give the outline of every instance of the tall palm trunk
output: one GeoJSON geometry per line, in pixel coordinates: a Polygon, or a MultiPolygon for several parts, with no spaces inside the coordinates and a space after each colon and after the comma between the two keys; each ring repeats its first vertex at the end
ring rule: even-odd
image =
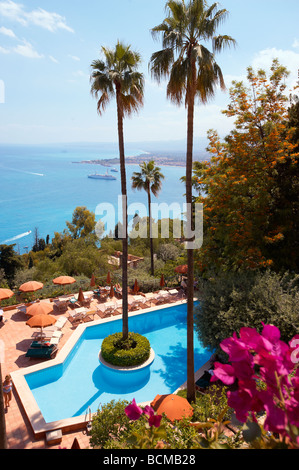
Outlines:
{"type": "Polygon", "coordinates": [[[124,340],[128,339],[128,266],[128,243],[127,220],[127,199],[126,176],[124,144],[123,129],[123,112],[120,94],[120,88],[117,84],[116,89],[117,110],[118,128],[119,150],[120,159],[121,181],[122,203],[122,212],[123,216],[122,225],[122,301],[123,319],[122,324],[123,332],[122,330],[124,340]]]}
{"type": "MultiPolygon", "coordinates": [[[[187,250],[188,280],[187,297],[187,398],[190,403],[195,401],[195,384],[194,361],[194,319],[193,315],[194,279],[194,254],[193,249],[189,248],[187,250]]],[[[193,73],[191,87],[189,85],[187,113],[187,145],[186,168],[186,192],[187,214],[187,222],[190,233],[193,228],[192,217],[192,178],[193,156],[193,138],[194,116],[194,109],[195,95],[192,84],[195,84],[195,66],[193,63],[193,73]]]]}
{"type": "Polygon", "coordinates": [[[151,265],[151,275],[154,276],[154,259],[153,246],[152,227],[152,220],[151,203],[150,184],[149,182],[148,185],[147,192],[148,196],[148,200],[149,214],[149,229],[150,245],[151,265]]]}

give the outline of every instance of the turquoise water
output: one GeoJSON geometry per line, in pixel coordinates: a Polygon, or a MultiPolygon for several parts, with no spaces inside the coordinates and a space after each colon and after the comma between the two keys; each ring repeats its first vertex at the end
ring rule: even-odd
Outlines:
{"type": "MultiPolygon", "coordinates": [[[[42,239],[49,235],[51,240],[55,232],[62,232],[66,227],[66,221],[71,221],[74,209],[78,206],[86,206],[90,211],[95,212],[98,204],[110,202],[115,208],[117,218],[110,221],[117,223],[118,197],[120,193],[120,173],[113,173],[118,179],[114,181],[95,180],[87,178],[88,174],[96,172],[105,172],[105,168],[98,165],[84,165],[73,163],[88,160],[118,157],[118,148],[108,144],[90,145],[83,145],[75,145],[44,146],[8,146],[0,145],[0,167],[1,183],[0,206],[1,221],[0,228],[0,243],[16,243],[16,249],[23,253],[27,245],[30,250],[34,242],[33,233],[36,227],[42,239]],[[29,231],[33,232],[26,236],[29,231]]],[[[158,199],[153,197],[153,202],[164,202],[168,204],[175,202],[183,205],[184,199],[184,186],[179,180],[185,173],[184,168],[176,167],[161,167],[165,177],[163,187],[158,199]]],[[[142,203],[147,206],[146,193],[132,190],[130,180],[133,172],[139,170],[139,165],[127,165],[127,179],[128,205],[134,202],[142,203]]],[[[126,156],[138,155],[146,151],[140,148],[126,147],[126,156]]]]}
{"type": "MultiPolygon", "coordinates": [[[[118,197],[120,193],[120,173],[113,173],[118,179],[114,181],[93,180],[86,176],[96,171],[104,173],[106,168],[98,165],[72,163],[87,160],[118,157],[118,150],[116,146],[106,144],[92,145],[75,145],[44,146],[8,146],[0,145],[0,178],[1,183],[0,204],[1,223],[0,228],[0,243],[16,243],[16,249],[22,253],[27,245],[31,249],[34,243],[33,232],[37,228],[41,239],[49,235],[51,241],[55,231],[62,232],[66,227],[66,221],[71,221],[73,212],[77,206],[85,206],[94,213],[99,203],[111,203],[115,209],[116,220],[112,219],[110,223],[117,222],[118,197]]],[[[176,202],[183,205],[184,199],[184,185],[178,180],[185,174],[185,169],[178,167],[161,167],[165,177],[163,187],[158,199],[153,197],[153,202],[165,203],[169,204],[176,202]]],[[[133,172],[139,170],[139,165],[127,165],[127,177],[128,205],[137,202],[147,205],[146,193],[132,190],[130,180],[133,172]]],[[[144,153],[145,149],[134,147],[126,147],[126,156],[132,156],[144,153]]]]}
{"type": "MultiPolygon", "coordinates": [[[[155,353],[155,358],[149,369],[150,373],[147,379],[138,385],[133,386],[128,380],[122,380],[119,376],[114,384],[106,382],[104,369],[100,363],[98,357],[102,341],[107,335],[121,330],[121,319],[116,320],[103,324],[88,327],[69,355],[64,364],[26,375],[25,378],[44,417],[47,422],[84,415],[89,407],[93,413],[97,410],[99,406],[113,400],[124,399],[130,401],[135,398],[137,403],[153,400],[157,394],[165,394],[173,392],[186,381],[186,363],[187,359],[186,336],[186,304],[134,316],[129,318],[129,330],[143,334],[148,338],[155,353]]],[[[194,343],[195,370],[199,369],[212,355],[202,347],[195,334],[194,343]]]]}

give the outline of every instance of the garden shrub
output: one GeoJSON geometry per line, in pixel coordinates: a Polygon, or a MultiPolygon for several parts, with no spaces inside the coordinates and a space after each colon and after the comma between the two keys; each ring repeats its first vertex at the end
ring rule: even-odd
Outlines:
{"type": "Polygon", "coordinates": [[[109,363],[118,366],[135,366],[140,365],[148,359],[150,355],[150,344],[147,338],[137,333],[129,332],[128,339],[124,343],[122,340],[122,333],[117,333],[110,335],[103,340],[101,350],[103,359],[109,363]]]}
{"type": "Polygon", "coordinates": [[[114,400],[101,406],[97,413],[92,420],[92,426],[90,444],[92,448],[104,448],[107,442],[112,440],[116,443],[121,436],[125,435],[129,428],[129,420],[124,411],[125,407],[130,403],[128,401],[122,400],[117,401],[114,400]]]}
{"type": "Polygon", "coordinates": [[[295,334],[299,333],[299,275],[281,274],[267,271],[263,273],[224,273],[199,283],[200,303],[195,312],[195,324],[198,336],[204,346],[210,350],[220,352],[219,345],[225,338],[232,336],[234,332],[238,333],[243,326],[255,328],[260,332],[262,328],[262,321],[266,324],[274,324],[280,329],[282,341],[288,342],[295,334]]]}

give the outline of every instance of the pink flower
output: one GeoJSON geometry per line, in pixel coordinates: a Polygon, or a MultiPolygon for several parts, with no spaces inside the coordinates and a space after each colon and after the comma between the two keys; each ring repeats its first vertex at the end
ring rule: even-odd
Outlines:
{"type": "Polygon", "coordinates": [[[152,407],[148,405],[146,405],[143,411],[145,415],[146,414],[149,417],[153,415],[154,415],[155,412],[154,411],[152,407]]]}
{"type": "Polygon", "coordinates": [[[263,325],[262,336],[267,339],[270,343],[274,344],[278,342],[280,339],[280,332],[278,328],[272,325],[266,325],[262,322],[263,325]]]}
{"type": "Polygon", "coordinates": [[[144,409],[144,414],[145,414],[149,417],[148,422],[150,426],[154,426],[158,428],[160,425],[160,424],[162,417],[161,415],[156,415],[152,407],[151,407],[147,405],[144,409]]]}
{"type": "Polygon", "coordinates": [[[140,419],[138,418],[142,415],[143,411],[136,403],[135,398],[132,400],[132,404],[128,405],[125,409],[125,412],[129,419],[134,421],[140,419]]]}
{"type": "Polygon", "coordinates": [[[250,379],[254,376],[254,370],[253,366],[252,361],[248,362],[249,361],[238,361],[233,364],[233,365],[235,376],[240,380],[246,381],[250,379]]]}
{"type": "Polygon", "coordinates": [[[221,380],[224,384],[228,385],[232,385],[235,381],[236,377],[235,374],[234,369],[231,365],[227,364],[222,364],[218,362],[214,362],[214,371],[213,375],[211,379],[211,382],[216,382],[214,381],[221,380]]]}
{"type": "Polygon", "coordinates": [[[261,336],[254,328],[240,328],[240,338],[234,333],[232,337],[222,341],[221,347],[229,356],[230,364],[215,363],[214,380],[220,379],[227,385],[231,385],[237,380],[238,390],[228,393],[228,405],[235,410],[237,419],[245,423],[249,415],[264,410],[266,411],[265,429],[271,432],[277,433],[290,438],[290,427],[299,428],[299,368],[295,369],[299,345],[299,335],[295,336],[289,345],[280,340],[280,331],[276,326],[263,324],[263,328],[261,336]],[[261,379],[265,386],[265,390],[261,390],[258,386],[257,379],[261,379]]]}
{"type": "Polygon", "coordinates": [[[245,423],[247,421],[248,413],[250,410],[251,399],[250,394],[246,391],[242,390],[238,390],[233,392],[228,392],[227,397],[228,395],[228,406],[234,409],[236,414],[237,419],[241,422],[245,423]]]}
{"type": "Polygon", "coordinates": [[[148,422],[150,426],[155,426],[157,428],[159,427],[161,422],[162,416],[160,415],[154,415],[149,418],[148,422]]]}
{"type": "Polygon", "coordinates": [[[272,345],[268,339],[260,335],[255,329],[247,327],[242,327],[240,330],[240,338],[248,347],[248,349],[253,350],[257,352],[262,349],[265,349],[270,351],[272,347],[272,345]]]}
{"type": "Polygon", "coordinates": [[[281,408],[277,407],[271,399],[269,399],[264,403],[264,407],[266,411],[266,419],[264,423],[264,429],[271,432],[285,434],[285,432],[287,425],[286,413],[281,408]]]}
{"type": "Polygon", "coordinates": [[[248,360],[248,362],[251,358],[251,355],[250,355],[248,346],[241,340],[237,338],[236,334],[234,332],[233,337],[223,340],[220,345],[223,351],[227,353],[230,361],[237,361],[248,360]]]}

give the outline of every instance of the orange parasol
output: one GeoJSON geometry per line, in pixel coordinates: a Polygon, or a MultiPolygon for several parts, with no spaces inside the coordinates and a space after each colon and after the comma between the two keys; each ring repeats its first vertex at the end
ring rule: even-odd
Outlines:
{"type": "Polygon", "coordinates": [[[54,279],[53,278],[53,282],[54,284],[65,285],[72,284],[76,282],[76,281],[73,277],[67,276],[61,276],[54,279]]]}
{"type": "Polygon", "coordinates": [[[26,314],[32,317],[40,314],[48,315],[49,313],[53,312],[53,306],[48,302],[44,302],[40,301],[42,302],[37,302],[33,304],[27,308],[26,314]]]}
{"type": "Polygon", "coordinates": [[[164,274],[162,274],[160,281],[160,287],[164,287],[165,285],[164,274]]]}
{"type": "Polygon", "coordinates": [[[106,281],[107,285],[111,284],[111,277],[110,272],[108,272],[106,281]]]}
{"type": "Polygon", "coordinates": [[[80,286],[78,296],[78,300],[79,302],[83,302],[85,299],[84,300],[84,295],[81,287],[80,286]]]}
{"type": "Polygon", "coordinates": [[[23,292],[34,292],[43,288],[43,284],[39,282],[35,281],[30,281],[25,283],[20,286],[19,290],[23,292]]]}
{"type": "Polygon", "coordinates": [[[71,449],[81,449],[80,445],[77,438],[75,438],[71,447],[71,449]]]}
{"type": "Polygon", "coordinates": [[[33,316],[25,323],[31,327],[40,327],[41,329],[41,338],[42,336],[42,331],[43,327],[51,326],[51,325],[55,324],[56,320],[54,316],[42,314],[38,314],[33,316]]]}
{"type": "Polygon", "coordinates": [[[136,295],[137,294],[139,290],[139,286],[137,280],[138,279],[135,279],[134,288],[133,286],[133,291],[136,295]]]}
{"type": "Polygon", "coordinates": [[[90,286],[93,287],[96,285],[95,278],[94,274],[93,276],[92,274],[91,283],[90,281],[90,286]]]}
{"type": "Polygon", "coordinates": [[[11,298],[14,294],[14,292],[9,289],[4,288],[0,288],[0,301],[3,300],[11,298]]]}
{"type": "Polygon", "coordinates": [[[175,394],[171,394],[167,395],[157,395],[151,404],[152,408],[159,414],[163,414],[164,412],[168,419],[172,421],[179,420],[185,417],[191,417],[193,414],[193,408],[186,399],[175,394]]]}
{"type": "Polygon", "coordinates": [[[179,265],[181,266],[177,266],[175,269],[175,273],[176,272],[180,274],[186,274],[188,270],[188,265],[179,265]]]}
{"type": "Polygon", "coordinates": [[[109,297],[112,297],[110,298],[114,297],[114,288],[112,284],[111,285],[110,290],[109,297]]]}

